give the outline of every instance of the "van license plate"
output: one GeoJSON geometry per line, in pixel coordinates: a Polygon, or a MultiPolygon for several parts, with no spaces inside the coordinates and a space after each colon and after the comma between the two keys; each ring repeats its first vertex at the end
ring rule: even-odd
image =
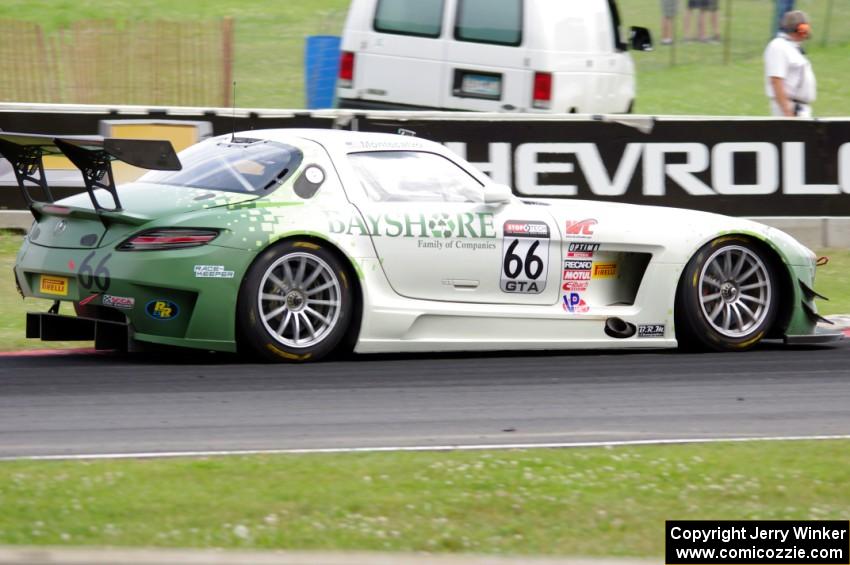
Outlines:
{"type": "Polygon", "coordinates": [[[497,100],[501,98],[501,77],[497,76],[466,73],[462,76],[461,87],[461,91],[463,95],[475,97],[489,98],[497,100]]]}

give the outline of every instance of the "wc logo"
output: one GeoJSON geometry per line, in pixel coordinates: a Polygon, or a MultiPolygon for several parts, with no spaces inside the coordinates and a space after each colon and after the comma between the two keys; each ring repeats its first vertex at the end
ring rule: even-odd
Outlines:
{"type": "MultiPolygon", "coordinates": [[[[529,196],[577,196],[580,189],[598,196],[622,196],[628,191],[636,174],[640,170],[643,182],[637,187],[644,196],[664,196],[667,192],[668,180],[688,194],[695,196],[750,196],[780,193],[788,195],[831,195],[850,194],[850,142],[842,144],[837,150],[837,177],[824,184],[810,183],[806,168],[807,154],[816,150],[799,141],[776,142],[723,142],[711,146],[697,142],[667,143],[628,143],[621,155],[606,155],[604,162],[596,143],[522,143],[513,149],[510,143],[488,143],[488,161],[472,163],[498,182],[511,185],[513,176],[518,194],[529,196]],[[744,179],[735,170],[736,158],[753,164],[744,179]],[[561,183],[566,180],[570,184],[543,184],[540,176],[545,173],[556,173],[561,183]],[[702,181],[705,172],[710,182],[702,181]],[[566,155],[573,158],[552,158],[566,155]]],[[[467,142],[446,142],[447,147],[466,159],[467,142]]],[[[818,155],[818,162],[830,163],[836,155],[818,155]]]]}

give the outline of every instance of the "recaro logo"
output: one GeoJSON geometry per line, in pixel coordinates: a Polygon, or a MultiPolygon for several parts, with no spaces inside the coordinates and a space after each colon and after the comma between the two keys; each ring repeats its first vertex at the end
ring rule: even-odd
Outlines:
{"type": "Polygon", "coordinates": [[[566,235],[593,235],[592,226],[597,225],[597,220],[593,219],[587,219],[579,221],[566,221],[566,229],[565,231],[566,235]]]}

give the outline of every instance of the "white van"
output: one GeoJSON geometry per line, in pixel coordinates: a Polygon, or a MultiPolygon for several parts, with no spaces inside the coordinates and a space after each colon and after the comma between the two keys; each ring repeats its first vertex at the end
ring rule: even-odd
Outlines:
{"type": "MultiPolygon", "coordinates": [[[[618,113],[631,111],[635,97],[635,68],[620,31],[620,20],[615,0],[352,0],[344,29],[337,97],[339,108],[416,110],[435,109],[499,112],[574,113],[618,113]]],[[[650,34],[645,28],[631,28],[632,48],[651,50],[650,34]]]]}

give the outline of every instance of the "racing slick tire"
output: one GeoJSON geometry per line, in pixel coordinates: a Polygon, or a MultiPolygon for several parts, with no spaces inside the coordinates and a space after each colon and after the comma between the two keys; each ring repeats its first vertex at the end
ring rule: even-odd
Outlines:
{"type": "Polygon", "coordinates": [[[240,352],[246,352],[269,362],[302,362],[319,360],[335,351],[345,337],[351,322],[354,309],[353,296],[349,272],[335,254],[313,242],[295,240],[273,246],[261,253],[251,266],[241,286],[237,306],[237,340],[240,352]]]}
{"type": "Polygon", "coordinates": [[[773,258],[751,240],[742,236],[724,236],[711,241],[700,249],[686,266],[677,292],[675,313],[676,333],[681,348],[692,350],[741,351],[754,347],[769,332],[777,316],[780,291],[773,258]]]}

